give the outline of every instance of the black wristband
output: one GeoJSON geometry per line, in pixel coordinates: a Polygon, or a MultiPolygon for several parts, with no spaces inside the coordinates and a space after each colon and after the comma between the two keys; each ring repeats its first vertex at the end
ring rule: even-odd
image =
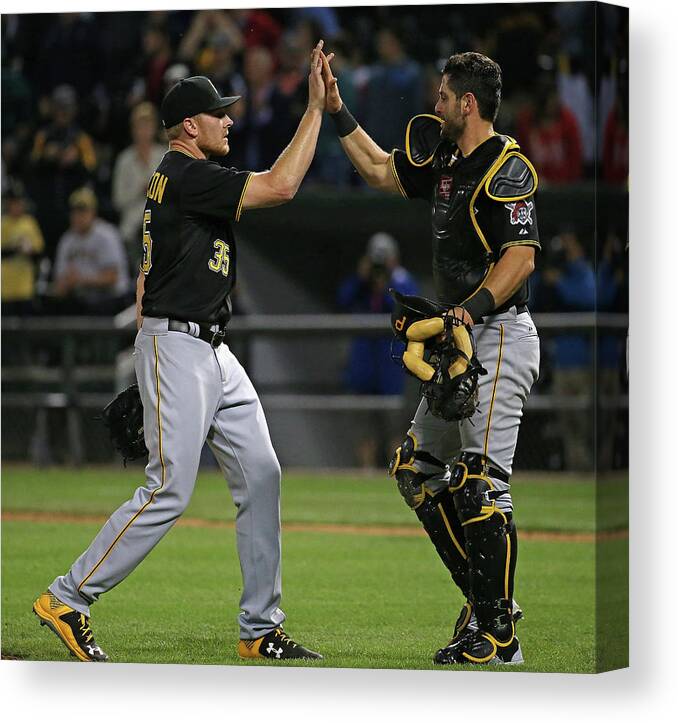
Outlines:
{"type": "Polygon", "coordinates": [[[335,122],[337,133],[340,138],[348,135],[355,130],[358,126],[357,122],[348,110],[343,102],[339,111],[335,113],[331,113],[330,116],[333,120],[335,122]]]}
{"type": "Polygon", "coordinates": [[[475,323],[482,317],[491,313],[495,308],[495,300],[491,291],[485,287],[483,287],[467,301],[462,304],[475,323]]]}

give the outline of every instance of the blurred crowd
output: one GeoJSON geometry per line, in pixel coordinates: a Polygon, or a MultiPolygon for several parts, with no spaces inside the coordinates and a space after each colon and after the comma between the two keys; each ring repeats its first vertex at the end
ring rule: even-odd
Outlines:
{"type": "MultiPolygon", "coordinates": [[[[628,173],[628,50],[621,25],[614,29],[616,15],[611,11],[603,63],[595,65],[590,40],[594,9],[590,4],[558,3],[538,5],[430,6],[74,13],[2,16],[2,83],[3,301],[28,309],[28,287],[47,286],[62,311],[77,302],[106,313],[127,303],[140,251],[139,228],[147,181],[167,145],[158,121],[158,106],[166,90],[180,78],[193,74],[206,74],[224,94],[243,94],[243,101],[233,107],[232,151],[224,163],[258,171],[270,166],[290,138],[306,105],[308,56],[318,37],[337,55],[333,64],[346,104],[375,140],[387,150],[402,144],[405,125],[414,114],[431,111],[436,99],[441,65],[449,54],[472,48],[496,58],[504,71],[504,98],[497,129],[515,136],[536,166],[543,186],[591,180],[597,163],[603,182],[626,185],[628,173]],[[15,272],[23,263],[20,287],[5,295],[6,259],[15,272]]],[[[346,160],[331,128],[325,123],[307,183],[327,188],[362,185],[346,160]]]]}

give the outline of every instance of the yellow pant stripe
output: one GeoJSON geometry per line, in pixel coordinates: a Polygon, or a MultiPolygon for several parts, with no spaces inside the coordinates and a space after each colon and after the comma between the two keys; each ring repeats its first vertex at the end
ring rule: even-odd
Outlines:
{"type": "Polygon", "coordinates": [[[500,366],[502,361],[504,337],[504,325],[500,324],[500,336],[498,358],[495,374],[495,378],[493,388],[486,429],[484,444],[484,456],[487,460],[491,422],[497,387],[500,374],[500,366]]]}
{"type": "Polygon", "coordinates": [[[162,441],[161,408],[161,399],[159,369],[159,359],[157,343],[157,336],[153,337],[155,360],[155,372],[156,382],[157,404],[158,442],[158,447],[161,466],[161,485],[152,492],[150,498],[130,520],[116,537],[98,562],[77,587],[79,593],[83,586],[102,564],[115,546],[132,524],[153,501],[157,492],[164,487],[166,479],[166,471],[163,454],[162,441]]]}

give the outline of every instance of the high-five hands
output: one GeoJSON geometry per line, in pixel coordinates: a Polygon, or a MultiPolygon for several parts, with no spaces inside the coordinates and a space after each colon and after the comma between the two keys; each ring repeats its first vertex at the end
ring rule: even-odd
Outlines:
{"type": "Polygon", "coordinates": [[[326,56],[321,49],[320,54],[322,65],[322,78],[326,92],[326,98],[325,109],[330,113],[336,113],[341,109],[342,101],[338,87],[337,79],[333,74],[330,64],[335,55],[334,53],[330,53],[326,56]]]}
{"type": "Polygon", "coordinates": [[[309,91],[308,108],[323,111],[326,104],[326,88],[322,73],[323,73],[323,60],[325,57],[322,51],[324,41],[320,40],[311,53],[310,71],[308,79],[309,91]]]}

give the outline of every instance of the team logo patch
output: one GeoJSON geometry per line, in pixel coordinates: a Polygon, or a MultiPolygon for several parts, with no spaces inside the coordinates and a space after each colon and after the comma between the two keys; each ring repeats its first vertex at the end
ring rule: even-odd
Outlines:
{"type": "Polygon", "coordinates": [[[510,213],[510,223],[513,225],[523,225],[532,224],[532,211],[534,207],[533,201],[525,201],[521,200],[513,203],[504,204],[510,213]]]}
{"type": "Polygon", "coordinates": [[[446,200],[449,200],[451,193],[452,178],[447,176],[442,176],[439,181],[438,188],[438,195],[446,200]]]}

